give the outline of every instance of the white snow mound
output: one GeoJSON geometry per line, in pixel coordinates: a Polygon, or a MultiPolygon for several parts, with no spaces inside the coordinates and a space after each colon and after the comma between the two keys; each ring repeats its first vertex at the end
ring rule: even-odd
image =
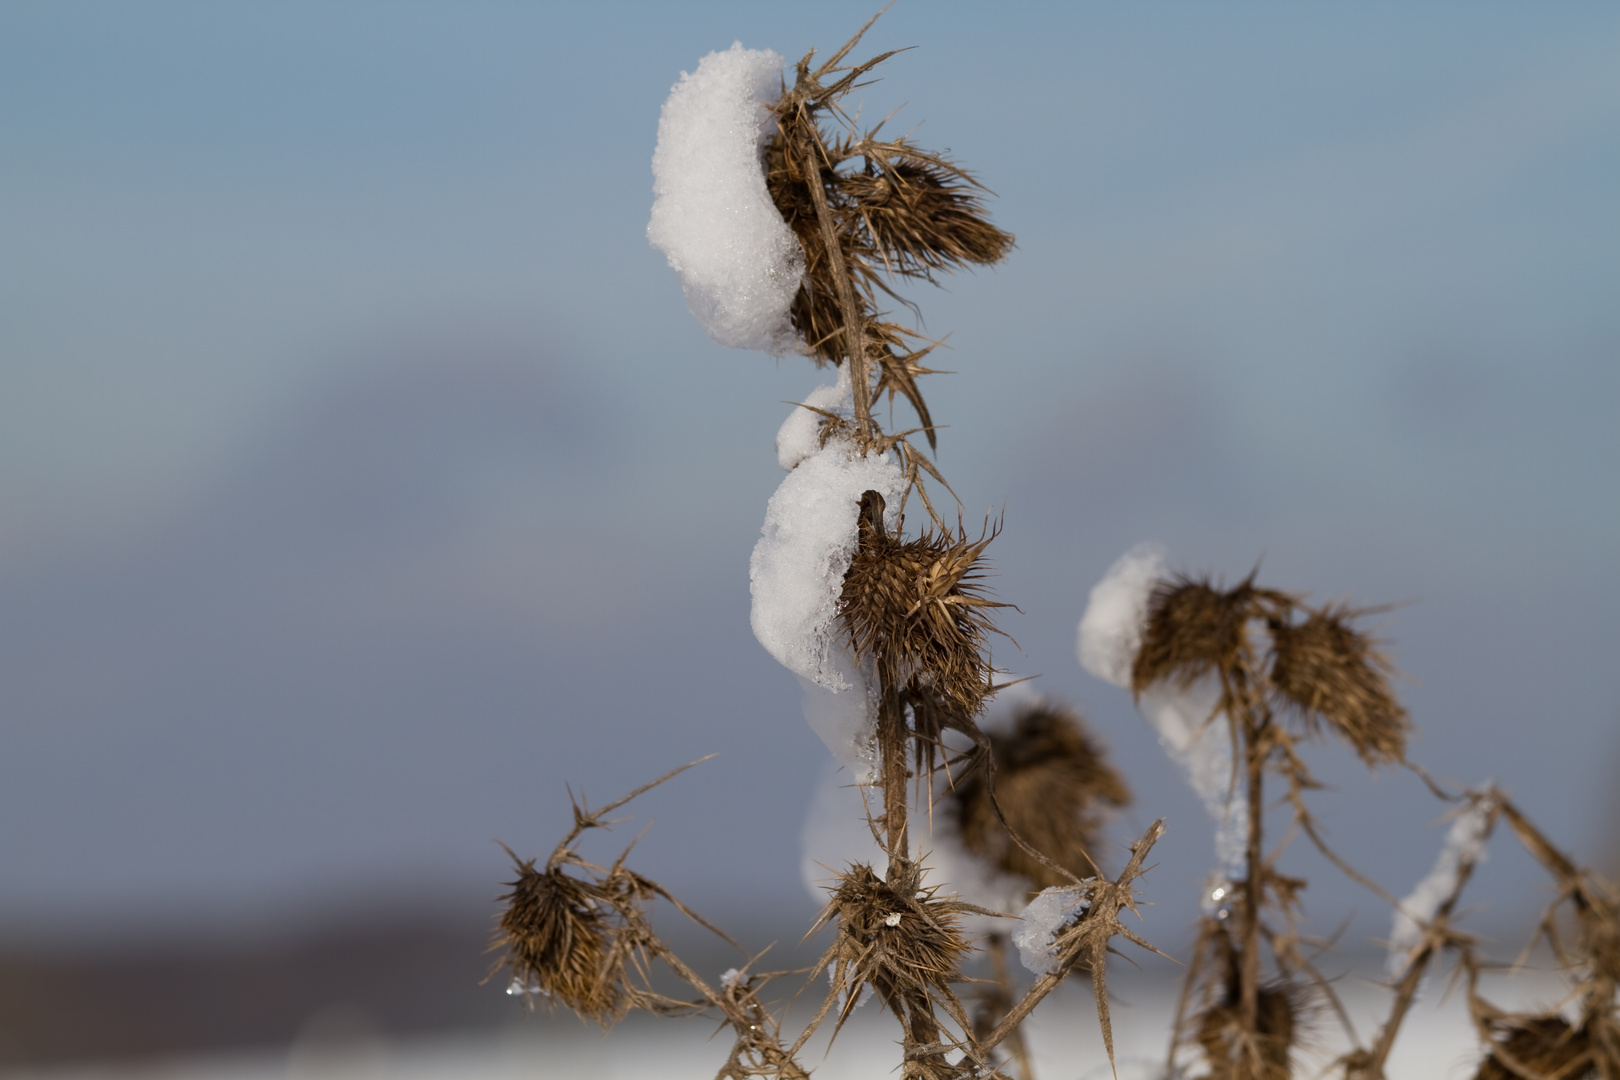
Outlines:
{"type": "Polygon", "coordinates": [[[688,306],[705,330],[723,346],[766,350],[774,355],[802,351],[789,323],[788,311],[804,274],[803,250],[767,194],[761,146],[768,133],[769,106],[780,96],[783,57],[769,50],[746,50],[739,44],[704,57],[695,73],[683,73],[662,108],[653,160],[655,202],[646,233],[651,244],[665,253],[670,266],[679,274],[688,306]]]}

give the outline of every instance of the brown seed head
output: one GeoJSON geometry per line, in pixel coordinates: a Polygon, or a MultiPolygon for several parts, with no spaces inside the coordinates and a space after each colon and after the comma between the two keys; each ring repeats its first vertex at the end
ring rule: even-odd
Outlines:
{"type": "Polygon", "coordinates": [[[971,947],[961,929],[961,912],[972,909],[951,900],[935,899],[935,889],[920,887],[920,874],[911,874],[893,886],[876,876],[869,865],[855,864],[841,874],[817,925],[836,919],[839,939],[828,959],[846,972],[847,1003],[851,1008],[862,983],[871,983],[891,1006],[899,999],[922,993],[949,994],[949,984],[960,980],[959,966],[971,947]]]}
{"type": "Polygon", "coordinates": [[[1368,765],[1401,762],[1412,725],[1405,709],[1397,702],[1390,684],[1391,665],[1374,640],[1351,625],[1359,612],[1331,606],[1308,614],[1298,625],[1275,619],[1270,624],[1273,647],[1271,681],[1280,704],[1299,713],[1309,728],[1321,721],[1351,745],[1368,765]]]}
{"type": "Polygon", "coordinates": [[[860,220],[862,240],[870,250],[869,261],[893,274],[930,279],[935,271],[970,265],[991,265],[1003,259],[1013,247],[1013,236],[989,223],[977,185],[967,173],[944,159],[918,150],[902,138],[889,143],[864,145],[871,153],[862,172],[839,175],[837,191],[845,203],[844,210],[860,220]]]}
{"type": "Polygon", "coordinates": [[[1534,1017],[1511,1017],[1491,1022],[1493,1041],[1488,1055],[1475,1075],[1475,1080],[1519,1080],[1527,1071],[1530,1075],[1565,1080],[1596,1080],[1600,1075],[1593,1058],[1594,1050],[1586,1033],[1573,1027],[1561,1016],[1554,1014],[1534,1017]]]}
{"type": "Polygon", "coordinates": [[[1290,1080],[1292,1054],[1310,1025],[1314,1005],[1311,988],[1284,977],[1259,988],[1256,1030],[1246,1031],[1241,1003],[1242,987],[1239,950],[1225,924],[1206,924],[1206,933],[1216,933],[1217,981],[1210,985],[1205,1007],[1195,1018],[1195,1036],[1209,1066],[1208,1080],[1290,1080]]]}
{"type": "Polygon", "coordinates": [[[888,686],[900,687],[915,679],[971,716],[978,712],[990,691],[992,668],[985,652],[987,635],[996,630],[989,609],[1006,606],[986,599],[981,556],[995,535],[992,531],[973,542],[962,535],[928,533],[908,542],[883,534],[879,529],[863,528],[842,587],[839,610],[842,624],[857,658],[877,660],[888,686]]]}
{"type": "Polygon", "coordinates": [[[560,1002],[582,1016],[607,1026],[623,1014],[620,965],[610,944],[611,927],[604,913],[611,911],[605,892],[594,884],[566,874],[561,868],[536,871],[533,860],[517,862],[518,879],[510,884],[512,891],[501,898],[509,904],[499,920],[497,936],[491,948],[505,947],[506,953],[496,967],[507,966],[521,987],[537,987],[551,1004],[560,1002]]]}
{"type": "MultiPolygon", "coordinates": [[[[1092,861],[1098,851],[1098,834],[1109,808],[1128,806],[1132,798],[1123,777],[1110,763],[1075,711],[1044,702],[1024,706],[1015,713],[1009,731],[989,733],[997,799],[1009,825],[1028,843],[1079,878],[1097,873],[1092,861]]],[[[996,817],[984,771],[978,768],[959,780],[944,798],[948,812],[954,813],[965,847],[1001,869],[1030,881],[1032,891],[1071,883],[1013,843],[996,817]]]]}
{"type": "Polygon", "coordinates": [[[1245,624],[1255,615],[1260,593],[1248,579],[1231,590],[1221,590],[1206,580],[1178,577],[1159,583],[1150,597],[1143,639],[1132,668],[1132,689],[1137,695],[1160,680],[1173,680],[1185,687],[1211,672],[1236,666],[1245,643],[1245,624]]]}
{"type": "Polygon", "coordinates": [[[1290,1060],[1296,1034],[1297,993],[1290,987],[1275,985],[1259,989],[1258,1032],[1253,1034],[1242,1031],[1241,1012],[1239,1006],[1223,1004],[1209,1008],[1199,1016],[1197,1038],[1209,1065],[1208,1080],[1288,1080],[1292,1075],[1290,1060]]]}

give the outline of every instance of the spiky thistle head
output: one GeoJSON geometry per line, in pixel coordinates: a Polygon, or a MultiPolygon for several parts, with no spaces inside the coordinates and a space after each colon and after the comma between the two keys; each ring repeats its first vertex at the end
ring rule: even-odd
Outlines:
{"type": "MultiPolygon", "coordinates": [[[[983,552],[996,535],[993,530],[972,541],[966,535],[929,532],[908,541],[887,534],[863,509],[859,541],[842,585],[838,616],[857,659],[876,661],[888,686],[900,687],[915,679],[970,716],[977,714],[991,690],[993,670],[987,654],[987,636],[996,630],[990,611],[1002,605],[985,596],[983,552]]],[[[881,510],[881,496],[869,491],[862,502],[875,497],[881,510]]]]}
{"type": "Polygon", "coordinates": [[[1309,728],[1321,722],[1351,745],[1369,766],[1403,761],[1411,724],[1408,714],[1396,699],[1390,684],[1391,664],[1374,639],[1353,625],[1360,612],[1341,606],[1330,605],[1319,610],[1310,610],[1298,624],[1284,618],[1268,622],[1272,640],[1271,683],[1278,703],[1298,713],[1309,728]]]}
{"type": "Polygon", "coordinates": [[[1313,1001],[1310,988],[1285,977],[1258,988],[1255,1029],[1249,1030],[1243,1020],[1239,951],[1225,925],[1212,924],[1203,932],[1215,935],[1218,964],[1203,1010],[1195,1017],[1195,1036],[1208,1064],[1208,1080],[1288,1080],[1292,1075],[1291,1059],[1311,1016],[1313,1001]]]}
{"type": "Polygon", "coordinates": [[[967,172],[940,155],[921,150],[904,138],[883,142],[869,138],[848,146],[845,153],[862,158],[863,169],[836,177],[841,210],[856,220],[859,252],[867,266],[893,274],[931,280],[933,272],[972,265],[989,266],[1007,257],[1015,238],[989,222],[982,198],[983,187],[967,172]]]}
{"type": "Polygon", "coordinates": [[[1560,1080],[1594,1080],[1601,1075],[1594,1058],[1595,1050],[1585,1030],[1572,1026],[1564,1017],[1555,1013],[1541,1016],[1509,1016],[1488,1021],[1491,1038],[1486,1056],[1475,1075],[1475,1080],[1517,1080],[1525,1076],[1556,1078],[1560,1080]]]}
{"type": "MultiPolygon", "coordinates": [[[[1129,805],[1132,796],[1121,774],[1108,762],[1102,748],[1076,711],[1039,701],[1017,709],[1007,729],[988,732],[996,798],[1008,823],[1026,842],[1078,877],[1094,875],[1100,828],[1110,809],[1129,805]]],[[[959,780],[943,799],[955,817],[965,847],[1005,872],[1026,879],[1034,890],[1071,884],[1069,880],[1038,861],[1012,841],[994,813],[986,770],[977,767],[959,780]]]]}
{"type": "Polygon", "coordinates": [[[1208,674],[1236,667],[1246,646],[1246,625],[1256,615],[1256,605],[1262,594],[1248,578],[1230,590],[1219,588],[1207,579],[1178,576],[1158,583],[1150,596],[1142,640],[1132,667],[1132,690],[1138,695],[1154,683],[1169,680],[1186,687],[1208,674]]]}
{"type": "Polygon", "coordinates": [[[511,972],[515,988],[531,1003],[537,993],[551,1004],[560,1003],[607,1028],[623,1014],[622,962],[612,944],[612,908],[608,892],[594,883],[568,874],[560,866],[537,870],[534,861],[513,858],[519,875],[501,899],[508,905],[498,920],[497,935],[491,947],[506,949],[495,970],[505,965],[511,972]]]}
{"type": "Polygon", "coordinates": [[[952,998],[951,984],[961,980],[960,967],[971,946],[961,927],[962,913],[981,910],[954,900],[936,898],[937,886],[924,886],[916,863],[908,865],[893,884],[877,876],[867,864],[854,864],[840,874],[815,925],[836,922],[838,939],[822,961],[833,966],[848,994],[844,1012],[849,1013],[863,985],[871,984],[891,1008],[898,1009],[901,1000],[914,1000],[919,996],[952,998]]]}

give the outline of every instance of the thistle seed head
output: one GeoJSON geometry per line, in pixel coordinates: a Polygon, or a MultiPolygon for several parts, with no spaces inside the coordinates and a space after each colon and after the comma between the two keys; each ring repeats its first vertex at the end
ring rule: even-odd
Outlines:
{"type": "Polygon", "coordinates": [[[1601,1075],[1594,1059],[1594,1049],[1586,1032],[1572,1027],[1562,1016],[1552,1014],[1532,1017],[1509,1017],[1491,1022],[1492,1040],[1488,1054],[1475,1075],[1475,1080],[1516,1080],[1526,1074],[1563,1080],[1596,1080],[1601,1075]]]}
{"type": "Polygon", "coordinates": [[[827,959],[843,970],[850,1003],[854,1001],[861,984],[872,984],[891,1007],[901,998],[912,998],[919,994],[949,994],[949,984],[960,980],[960,964],[971,947],[961,928],[961,914],[970,907],[935,897],[936,887],[922,887],[920,871],[904,874],[892,885],[877,876],[867,864],[854,864],[840,875],[817,925],[836,920],[839,940],[827,959]]]}
{"type": "Polygon", "coordinates": [[[1255,615],[1255,604],[1260,595],[1249,579],[1230,590],[1221,590],[1205,579],[1178,577],[1160,583],[1151,594],[1142,641],[1132,668],[1132,689],[1137,695],[1156,682],[1172,680],[1185,687],[1207,674],[1236,666],[1244,646],[1246,623],[1255,615]]]}
{"type": "Polygon", "coordinates": [[[992,667],[986,652],[986,636],[996,630],[989,610],[1004,606],[985,597],[982,554],[995,535],[993,531],[972,542],[964,535],[928,533],[908,542],[884,534],[880,528],[861,527],[859,543],[843,582],[839,611],[842,624],[856,658],[876,660],[888,686],[901,687],[914,679],[970,717],[977,714],[991,690],[992,667]]]}
{"type": "Polygon", "coordinates": [[[1389,679],[1391,665],[1374,640],[1351,625],[1358,612],[1334,606],[1311,612],[1297,625],[1277,619],[1270,623],[1273,651],[1270,679],[1279,703],[1296,711],[1310,728],[1321,721],[1353,747],[1368,766],[1402,762],[1411,725],[1408,714],[1395,698],[1389,679]]]}
{"type": "Polygon", "coordinates": [[[612,910],[604,889],[555,868],[536,870],[533,860],[517,862],[518,878],[509,884],[512,891],[500,898],[508,904],[500,919],[492,948],[505,948],[505,954],[496,966],[509,968],[518,987],[538,990],[550,1004],[560,1003],[607,1027],[623,1013],[622,970],[611,943],[612,927],[607,916],[612,910]]]}
{"type": "MultiPolygon", "coordinates": [[[[1129,805],[1132,797],[1126,784],[1075,711],[1043,702],[1024,706],[1015,713],[1009,730],[989,733],[996,796],[1009,825],[1032,846],[1080,878],[1097,873],[1093,861],[1098,850],[1099,831],[1110,809],[1129,805]]],[[[1029,881],[1032,891],[1071,884],[1011,841],[995,814],[984,769],[975,769],[959,780],[943,799],[954,815],[965,847],[1005,872],[1029,881]]]]}

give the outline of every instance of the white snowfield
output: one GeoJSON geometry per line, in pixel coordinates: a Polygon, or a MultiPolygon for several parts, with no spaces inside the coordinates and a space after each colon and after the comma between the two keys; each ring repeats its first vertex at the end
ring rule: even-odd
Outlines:
{"type": "MultiPolygon", "coordinates": [[[[513,1023],[503,1031],[396,1041],[358,1035],[342,1040],[305,1038],[275,1050],[141,1063],[106,1063],[4,1072],[5,1080],[710,1080],[731,1045],[707,1020],[633,1018],[607,1035],[570,1019],[529,1019],[514,1012],[513,1023]]],[[[1119,1080],[1164,1080],[1165,1041],[1178,987],[1175,976],[1137,972],[1119,960],[1110,965],[1111,1012],[1119,1080]]],[[[1043,1003],[1026,1025],[1039,1080],[1106,1080],[1110,1074],[1086,980],[1072,981],[1043,1003]]],[[[1388,1072],[1392,1080],[1467,1080],[1480,1058],[1460,995],[1435,995],[1420,1000],[1404,1027],[1388,1072]]],[[[802,1057],[817,1080],[868,1080],[891,1075],[899,1059],[894,1022],[879,1008],[867,1007],[854,1016],[829,1054],[818,1037],[802,1057]]],[[[1378,985],[1377,962],[1369,957],[1366,978],[1349,975],[1336,982],[1363,1041],[1370,1038],[1387,1009],[1387,993],[1378,985]]],[[[1300,1058],[1299,1076],[1312,1077],[1345,1046],[1335,1022],[1321,1018],[1313,1027],[1314,1052],[1300,1058]]],[[[1558,983],[1545,976],[1525,976],[1512,994],[1491,985],[1486,992],[1502,1004],[1558,999],[1558,983]]],[[[810,1014],[802,1000],[793,1015],[801,1019],[810,1014]]]]}

